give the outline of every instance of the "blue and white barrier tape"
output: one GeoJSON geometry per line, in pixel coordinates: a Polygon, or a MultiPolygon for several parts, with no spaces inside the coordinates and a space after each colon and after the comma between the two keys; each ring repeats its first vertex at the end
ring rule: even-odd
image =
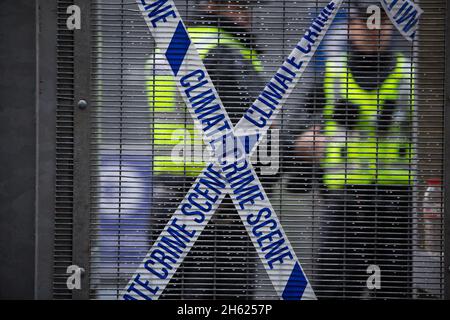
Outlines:
{"type": "Polygon", "coordinates": [[[418,23],[421,15],[423,14],[423,10],[416,4],[410,0],[380,0],[381,3],[391,21],[405,38],[410,41],[414,41],[418,27],[418,23]]]}

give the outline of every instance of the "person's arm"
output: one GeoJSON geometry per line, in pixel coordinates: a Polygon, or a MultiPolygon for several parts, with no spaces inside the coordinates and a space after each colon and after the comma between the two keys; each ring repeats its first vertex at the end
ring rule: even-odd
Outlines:
{"type": "Polygon", "coordinates": [[[297,104],[289,104],[284,112],[283,131],[283,171],[288,174],[289,178],[287,188],[295,192],[305,192],[311,189],[312,183],[321,173],[318,164],[324,149],[324,139],[321,134],[322,126],[322,113],[324,101],[324,92],[321,78],[318,81],[310,85],[311,87],[305,99],[297,104]]]}
{"type": "Polygon", "coordinates": [[[323,152],[324,138],[321,133],[322,127],[322,113],[325,97],[322,81],[319,81],[309,92],[306,98],[303,102],[289,106],[285,111],[284,116],[285,120],[284,122],[283,139],[285,143],[285,148],[284,153],[285,157],[291,161],[307,163],[313,164],[319,160],[323,152]]]}

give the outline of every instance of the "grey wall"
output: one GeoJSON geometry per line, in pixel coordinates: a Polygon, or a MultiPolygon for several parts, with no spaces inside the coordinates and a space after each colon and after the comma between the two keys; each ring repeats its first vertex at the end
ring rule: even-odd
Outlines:
{"type": "Polygon", "coordinates": [[[35,21],[36,11],[35,1],[23,0],[2,0],[0,4],[0,298],[33,298],[34,292],[34,274],[35,262],[34,258],[35,198],[36,135],[36,25],[35,21]]]}
{"type": "Polygon", "coordinates": [[[0,5],[0,299],[18,299],[51,298],[52,276],[54,195],[55,181],[55,141],[56,73],[56,1],[40,0],[1,0],[0,5]]]}

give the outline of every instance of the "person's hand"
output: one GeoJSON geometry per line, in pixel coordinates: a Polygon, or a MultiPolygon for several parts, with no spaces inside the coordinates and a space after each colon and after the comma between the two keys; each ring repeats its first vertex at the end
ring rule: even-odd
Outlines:
{"type": "Polygon", "coordinates": [[[321,132],[321,126],[315,126],[309,130],[298,136],[295,142],[295,147],[296,155],[304,160],[312,162],[317,162],[323,158],[325,150],[326,140],[325,136],[321,132]]]}

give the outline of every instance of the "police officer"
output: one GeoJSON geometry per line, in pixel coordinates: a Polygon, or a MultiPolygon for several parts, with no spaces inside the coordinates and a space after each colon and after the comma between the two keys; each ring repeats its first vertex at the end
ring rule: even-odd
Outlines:
{"type": "MultiPolygon", "coordinates": [[[[162,55],[158,53],[149,60],[147,87],[148,98],[152,120],[151,137],[154,143],[153,167],[154,177],[154,190],[152,198],[152,220],[150,234],[153,242],[176,209],[195,179],[205,166],[206,162],[201,132],[195,130],[193,121],[175,86],[174,80],[165,66],[157,61],[163,61],[162,55]]],[[[194,20],[189,22],[188,31],[200,54],[234,126],[262,89],[263,84],[258,73],[263,70],[251,31],[251,14],[249,6],[252,1],[209,0],[196,2],[196,8],[187,15],[194,20]]],[[[251,295],[255,274],[255,259],[253,246],[228,195],[182,264],[166,291],[166,298],[201,298],[206,299],[226,297],[242,298],[251,295]]]]}
{"type": "Polygon", "coordinates": [[[366,10],[370,4],[380,6],[379,1],[352,1],[348,24],[348,43],[346,48],[330,53],[325,64],[325,70],[320,89],[311,92],[304,108],[297,108],[288,123],[286,134],[298,136],[286,152],[296,171],[290,180],[294,182],[294,190],[303,189],[316,179],[323,192],[323,212],[320,227],[320,249],[317,257],[315,289],[319,298],[362,297],[370,293],[378,297],[409,297],[411,290],[411,213],[412,187],[414,175],[412,164],[413,159],[412,128],[413,109],[411,65],[403,54],[393,49],[394,28],[383,9],[379,28],[369,28],[367,22],[369,15],[366,10]],[[375,276],[367,287],[367,279],[374,272],[375,276]]]}

